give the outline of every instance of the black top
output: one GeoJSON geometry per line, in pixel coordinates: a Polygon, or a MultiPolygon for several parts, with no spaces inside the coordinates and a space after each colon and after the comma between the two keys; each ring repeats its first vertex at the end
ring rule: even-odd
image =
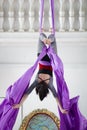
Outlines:
{"type": "MultiPolygon", "coordinates": [[[[48,55],[47,54],[40,60],[42,61],[46,61],[50,62],[51,61],[48,55]]],[[[38,53],[38,57],[40,54],[41,53],[38,53]]]]}
{"type": "MultiPolygon", "coordinates": [[[[38,72],[39,75],[41,73],[46,74],[50,74],[48,75],[53,76],[52,71],[53,70],[44,69],[40,69],[38,72]]],[[[47,54],[40,60],[42,61],[46,61],[50,63],[51,60],[50,59],[48,55],[47,54]]],[[[41,53],[38,53],[38,57],[39,55],[41,53]]]]}

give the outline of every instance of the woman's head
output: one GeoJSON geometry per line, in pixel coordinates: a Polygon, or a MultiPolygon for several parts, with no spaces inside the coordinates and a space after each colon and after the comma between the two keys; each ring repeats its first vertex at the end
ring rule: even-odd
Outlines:
{"type": "Polygon", "coordinates": [[[46,97],[49,92],[48,88],[48,84],[44,81],[41,81],[41,82],[37,84],[36,89],[36,93],[38,94],[41,101],[46,97]]]}

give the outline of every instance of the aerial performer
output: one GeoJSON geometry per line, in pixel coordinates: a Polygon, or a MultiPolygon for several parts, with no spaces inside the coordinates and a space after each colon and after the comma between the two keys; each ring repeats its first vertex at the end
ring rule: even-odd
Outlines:
{"type": "Polygon", "coordinates": [[[36,90],[36,94],[38,94],[41,101],[46,97],[47,97],[50,89],[53,94],[53,95],[56,100],[58,105],[58,109],[60,117],[60,130],[87,130],[87,122],[86,118],[82,115],[78,107],[78,102],[79,96],[75,97],[71,99],[69,97],[69,93],[68,89],[64,76],[63,64],[60,58],[57,53],[56,40],[55,35],[54,16],[54,0],[50,0],[51,2],[52,22],[52,30],[51,34],[47,37],[42,31],[42,23],[44,4],[44,0],[41,0],[41,5],[40,32],[39,40],[38,45],[38,56],[33,66],[26,71],[13,85],[10,85],[6,91],[6,96],[2,103],[0,105],[0,130],[12,130],[16,120],[19,110],[20,106],[21,106],[28,96],[33,90],[34,89],[36,90]],[[35,79],[31,85],[30,86],[30,82],[35,71],[38,65],[39,65],[39,69],[35,79]],[[57,92],[53,84],[53,72],[56,78],[57,92]]]}

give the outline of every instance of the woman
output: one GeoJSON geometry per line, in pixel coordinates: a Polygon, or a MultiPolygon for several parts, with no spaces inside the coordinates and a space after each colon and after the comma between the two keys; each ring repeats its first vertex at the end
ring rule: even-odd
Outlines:
{"type": "Polygon", "coordinates": [[[27,70],[13,85],[10,85],[6,91],[6,96],[3,101],[0,105],[0,130],[12,130],[16,120],[19,110],[20,109],[14,109],[20,107],[31,92],[35,87],[36,89],[36,93],[39,94],[40,100],[43,100],[47,95],[49,91],[49,89],[51,90],[57,102],[59,107],[60,123],[60,130],[87,130],[87,120],[81,113],[78,106],[78,102],[79,96],[77,96],[71,99],[69,97],[69,93],[67,85],[65,81],[64,76],[63,64],[59,56],[55,53],[56,49],[56,44],[54,35],[52,34],[47,38],[45,34],[42,33],[40,36],[39,40],[39,44],[38,53],[40,53],[40,54],[32,67],[27,70]],[[33,75],[35,71],[38,64],[39,61],[39,70],[35,80],[31,86],[29,87],[30,82],[33,75]],[[55,76],[56,80],[57,88],[57,93],[53,86],[52,81],[52,71],[54,71],[55,76]],[[68,114],[63,114],[66,113],[68,114]]]}
{"type": "MultiPolygon", "coordinates": [[[[57,93],[53,85],[53,77],[52,70],[51,61],[48,55],[46,54],[39,62],[39,70],[35,80],[32,84],[26,91],[19,104],[15,104],[14,103],[13,108],[19,108],[23,103],[28,96],[32,91],[35,87],[36,89],[36,93],[39,94],[39,97],[41,101],[46,97],[49,92],[49,88],[53,94],[53,95],[55,98],[59,107],[59,108],[62,113],[66,113],[68,112],[64,109],[63,109],[61,104],[58,98],[57,93]]],[[[43,47],[46,46],[47,46],[47,48],[50,46],[54,49],[57,54],[57,51],[56,42],[54,34],[50,34],[47,39],[47,36],[43,33],[41,33],[39,38],[38,51],[38,57],[41,52],[43,47]]]]}

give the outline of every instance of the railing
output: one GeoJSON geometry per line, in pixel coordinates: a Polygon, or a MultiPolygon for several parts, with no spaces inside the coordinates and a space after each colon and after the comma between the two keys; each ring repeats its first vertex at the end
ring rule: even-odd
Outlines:
{"type": "MultiPolygon", "coordinates": [[[[31,31],[29,32],[39,31],[39,27],[40,9],[40,1],[42,0],[0,0],[0,32],[13,32],[18,31],[16,32],[28,31],[26,32],[31,31]]],[[[56,31],[60,32],[63,31],[86,31],[87,29],[87,5],[87,0],[54,0],[55,4],[55,25],[56,31]]],[[[45,31],[50,31],[48,30],[52,27],[51,22],[50,4],[50,0],[45,0],[44,18],[43,23],[43,27],[45,31]]]]}

